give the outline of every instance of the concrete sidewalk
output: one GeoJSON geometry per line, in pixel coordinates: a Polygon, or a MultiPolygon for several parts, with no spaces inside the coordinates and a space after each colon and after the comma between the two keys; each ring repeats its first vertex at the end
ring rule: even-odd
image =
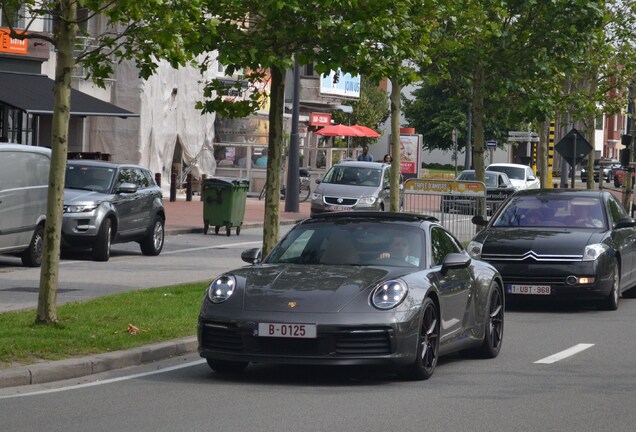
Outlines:
{"type": "MultiPolygon", "coordinates": [[[[144,346],[138,348],[58,361],[50,361],[4,369],[0,369],[0,388],[15,387],[57,381],[91,375],[114,369],[129,367],[195,352],[198,348],[196,337],[180,339],[144,346]]],[[[203,232],[203,203],[198,195],[194,195],[191,201],[186,201],[184,196],[178,196],[176,201],[163,200],[166,211],[166,222],[165,231],[166,235],[203,232]]],[[[242,228],[262,227],[264,216],[264,201],[254,197],[247,197],[242,228]]],[[[279,203],[279,221],[280,225],[291,224],[310,216],[310,202],[299,203],[299,212],[285,212],[285,201],[279,203]]],[[[225,235],[225,230],[221,230],[218,235],[225,235]]],[[[213,229],[207,233],[214,235],[213,229]]],[[[236,233],[233,227],[232,234],[236,233]]]]}

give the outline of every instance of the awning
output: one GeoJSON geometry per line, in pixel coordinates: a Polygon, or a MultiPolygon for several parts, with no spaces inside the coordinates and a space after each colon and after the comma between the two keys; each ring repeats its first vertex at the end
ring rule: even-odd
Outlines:
{"type": "MultiPolygon", "coordinates": [[[[0,102],[29,113],[36,114],[53,114],[54,100],[54,81],[46,76],[6,72],[0,72],[0,102]]],[[[139,115],[87,94],[75,89],[71,89],[71,116],[105,116],[126,118],[127,117],[139,117],[139,115]]]]}
{"type": "MultiPolygon", "coordinates": [[[[327,103],[315,101],[300,101],[299,104],[301,110],[312,112],[330,112],[339,110],[345,113],[353,113],[353,109],[351,106],[334,103],[327,103]]],[[[286,102],[285,107],[286,111],[291,112],[292,108],[292,103],[286,102]]]]}

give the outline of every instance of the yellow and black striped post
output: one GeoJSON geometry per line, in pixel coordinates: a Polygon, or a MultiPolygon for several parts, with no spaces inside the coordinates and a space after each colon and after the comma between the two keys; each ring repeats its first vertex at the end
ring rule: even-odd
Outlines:
{"type": "Polygon", "coordinates": [[[547,183],[546,188],[552,188],[553,184],[552,182],[553,180],[552,176],[553,172],[554,149],[555,143],[555,120],[550,121],[548,140],[548,146],[547,153],[548,151],[547,164],[548,165],[547,172],[547,183]]]}

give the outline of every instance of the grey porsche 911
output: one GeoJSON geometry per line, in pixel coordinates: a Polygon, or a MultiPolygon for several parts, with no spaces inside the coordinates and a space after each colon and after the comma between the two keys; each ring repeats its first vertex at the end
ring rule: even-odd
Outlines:
{"type": "Polygon", "coordinates": [[[502,278],[493,266],[470,257],[459,242],[432,216],[377,212],[344,212],[321,214],[300,222],[287,233],[267,256],[262,259],[259,248],[242,252],[242,259],[251,264],[222,274],[210,283],[204,296],[198,320],[199,353],[217,373],[239,373],[251,362],[326,365],[386,365],[407,379],[428,379],[433,373],[440,355],[463,351],[485,358],[496,358],[502,346],[504,322],[504,299],[502,278]]]}

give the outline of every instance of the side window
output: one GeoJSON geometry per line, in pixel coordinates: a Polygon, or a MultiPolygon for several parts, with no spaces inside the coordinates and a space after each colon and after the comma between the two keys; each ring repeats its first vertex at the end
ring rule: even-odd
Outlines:
{"type": "Polygon", "coordinates": [[[144,170],[140,169],[134,169],[133,171],[132,169],[133,179],[134,183],[141,189],[143,188],[147,188],[150,184],[149,179],[145,174],[144,170]]]}
{"type": "Polygon", "coordinates": [[[121,185],[123,183],[132,183],[136,184],[133,174],[132,170],[128,168],[123,168],[119,170],[119,171],[117,179],[117,185],[121,185]]]}
{"type": "Polygon", "coordinates": [[[383,187],[390,184],[390,169],[385,169],[383,173],[383,187]]]}
{"type": "Polygon", "coordinates": [[[621,218],[627,217],[627,214],[622,205],[618,203],[614,197],[610,197],[608,201],[608,206],[610,214],[611,222],[612,224],[616,224],[621,218]]]}
{"type": "Polygon", "coordinates": [[[445,257],[450,253],[455,253],[463,251],[461,247],[454,238],[449,235],[446,231],[438,227],[433,227],[431,230],[431,249],[432,265],[435,266],[441,265],[445,257]]]}

